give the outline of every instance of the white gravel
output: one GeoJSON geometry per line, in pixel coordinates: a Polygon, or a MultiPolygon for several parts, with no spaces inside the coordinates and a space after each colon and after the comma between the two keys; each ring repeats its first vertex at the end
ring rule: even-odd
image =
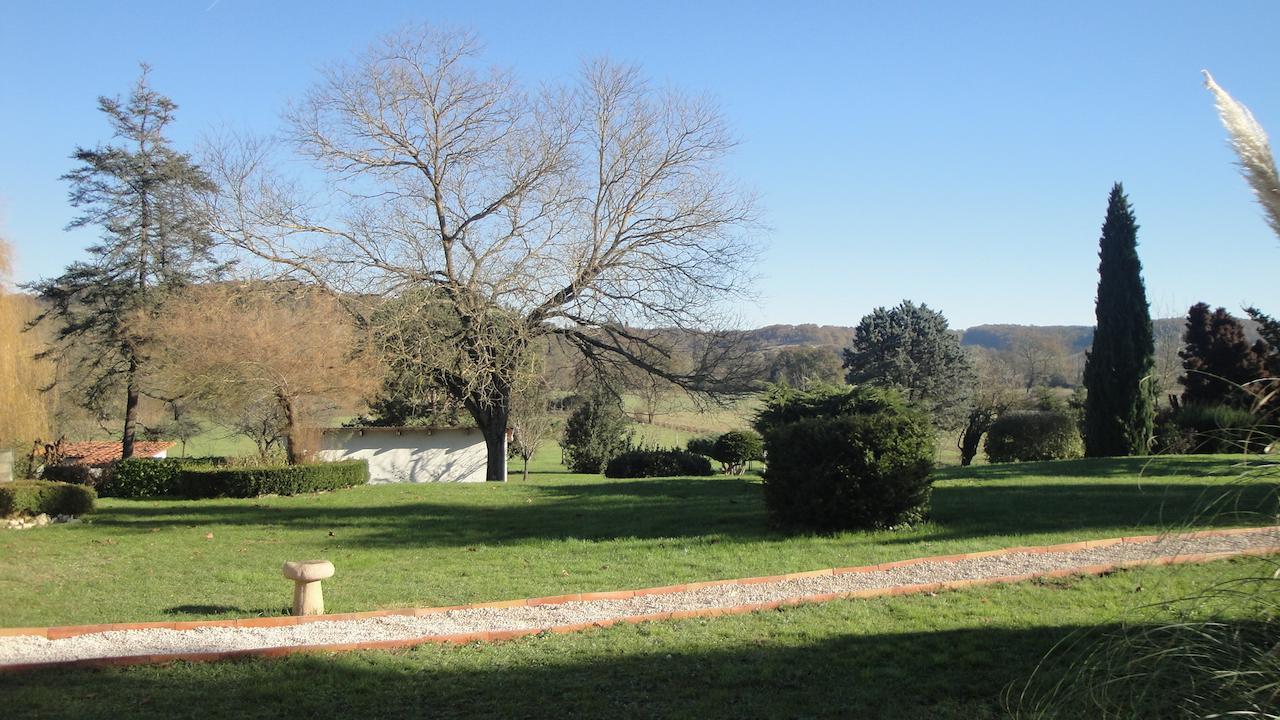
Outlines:
{"type": "Polygon", "coordinates": [[[271,628],[210,627],[187,630],[152,629],[102,632],[55,640],[34,636],[0,637],[0,665],[143,655],[160,655],[410,639],[484,631],[538,629],[665,612],[719,608],[870,589],[1027,574],[1185,554],[1227,552],[1280,547],[1280,530],[1270,529],[1251,533],[1202,538],[1168,537],[1149,543],[1129,543],[1072,552],[1021,553],[939,562],[925,562],[892,569],[744,585],[723,585],[661,595],[638,596],[630,599],[565,602],[561,604],[521,607],[454,610],[419,617],[391,616],[357,620],[334,620],[271,628]]]}

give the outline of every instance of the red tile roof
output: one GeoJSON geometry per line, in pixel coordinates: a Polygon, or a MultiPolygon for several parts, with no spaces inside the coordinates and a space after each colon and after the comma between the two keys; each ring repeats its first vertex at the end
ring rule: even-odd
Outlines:
{"type": "MultiPolygon", "coordinates": [[[[69,464],[80,464],[92,466],[104,465],[120,460],[122,456],[122,444],[117,441],[83,441],[66,443],[62,446],[64,461],[69,464]]],[[[177,444],[166,441],[137,441],[134,446],[134,456],[144,458],[157,456],[177,444]]]]}

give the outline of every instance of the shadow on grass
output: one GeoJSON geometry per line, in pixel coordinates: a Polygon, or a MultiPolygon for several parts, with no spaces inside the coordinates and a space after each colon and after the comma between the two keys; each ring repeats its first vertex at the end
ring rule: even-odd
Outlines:
{"type": "MultiPolygon", "coordinates": [[[[769,530],[758,481],[715,478],[553,483],[497,488],[501,493],[454,502],[423,500],[432,492],[422,489],[391,495],[392,489],[363,490],[350,497],[337,492],[320,502],[297,503],[290,499],[121,504],[104,511],[94,518],[93,526],[144,533],[159,527],[247,526],[338,532],[339,541],[362,547],[450,547],[523,541],[576,539],[594,541],[712,536],[749,541],[781,540],[787,536],[769,530]]],[[[1275,483],[1160,482],[1153,480],[1129,483],[943,484],[934,490],[930,526],[922,533],[867,535],[864,541],[900,543],[1071,531],[1120,532],[1142,525],[1175,528],[1186,524],[1215,525],[1259,523],[1277,507],[1275,483]]]]}
{"type": "Polygon", "coordinates": [[[542,483],[521,487],[511,485],[496,489],[509,492],[491,502],[462,501],[454,502],[419,500],[431,490],[414,489],[411,497],[379,504],[368,504],[369,498],[395,498],[393,487],[362,489],[361,494],[342,497],[342,490],[325,499],[325,504],[297,504],[288,499],[146,503],[123,503],[96,514],[93,527],[148,532],[160,526],[197,527],[213,525],[358,530],[344,535],[365,546],[459,546],[536,539],[612,540],[618,538],[662,538],[714,534],[745,538],[768,538],[758,482],[740,479],[690,479],[686,478],[588,483],[542,483]]]}
{"type": "MultiPolygon", "coordinates": [[[[943,486],[934,488],[928,540],[937,541],[989,536],[1003,536],[1078,530],[1124,530],[1138,526],[1156,526],[1167,530],[1194,526],[1265,525],[1273,523],[1280,503],[1274,483],[1236,483],[1202,484],[1144,482],[1140,484],[1046,484],[1031,486],[943,486]]],[[[895,543],[917,543],[921,538],[898,538],[887,541],[895,543]]]]}
{"type": "Polygon", "coordinates": [[[870,635],[851,634],[848,628],[830,628],[821,641],[742,636],[719,638],[701,629],[693,643],[643,626],[602,635],[527,639],[510,646],[427,647],[401,652],[382,652],[87,671],[58,670],[0,677],[9,717],[130,718],[205,717],[209,718],[418,717],[467,718],[957,718],[972,719],[1003,717],[1002,692],[1027,677],[1053,644],[1078,628],[1053,626],[1024,629],[974,629],[870,635]]]}
{"type": "Polygon", "coordinates": [[[1059,461],[989,464],[969,467],[952,466],[939,468],[934,474],[938,480],[955,480],[966,479],[983,481],[1033,477],[1073,477],[1146,479],[1177,476],[1192,477],[1222,477],[1238,475],[1245,467],[1261,467],[1275,464],[1273,460],[1199,456],[1156,456],[1152,457],[1096,458],[1059,461]]]}
{"type": "Polygon", "coordinates": [[[204,617],[216,615],[231,615],[237,617],[243,617],[263,614],[261,611],[253,611],[237,606],[223,605],[191,604],[170,607],[162,610],[165,615],[204,617]]]}

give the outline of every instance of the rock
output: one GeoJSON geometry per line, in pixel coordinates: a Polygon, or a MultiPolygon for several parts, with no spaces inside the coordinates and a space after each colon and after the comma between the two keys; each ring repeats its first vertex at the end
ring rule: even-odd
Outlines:
{"type": "Polygon", "coordinates": [[[34,517],[34,526],[45,526],[49,524],[50,520],[49,516],[45,513],[41,513],[34,517]]]}

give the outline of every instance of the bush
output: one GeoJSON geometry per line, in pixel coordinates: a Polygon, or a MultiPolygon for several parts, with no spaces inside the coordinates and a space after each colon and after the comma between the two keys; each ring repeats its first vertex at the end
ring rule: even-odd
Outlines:
{"type": "Polygon", "coordinates": [[[619,478],[668,477],[685,476],[709,476],[714,474],[710,461],[704,456],[680,450],[638,449],[624,452],[610,460],[607,464],[604,473],[607,478],[619,478]]]}
{"type": "Polygon", "coordinates": [[[561,444],[567,467],[573,473],[600,473],[612,458],[631,449],[632,432],[628,429],[630,422],[617,400],[602,394],[596,394],[575,410],[566,422],[561,444]]]}
{"type": "Polygon", "coordinates": [[[1074,417],[1067,412],[1051,411],[1017,411],[1004,414],[994,422],[988,432],[985,449],[988,461],[994,463],[1021,461],[1040,461],[1081,457],[1083,453],[1083,443],[1074,417]]]}
{"type": "Polygon", "coordinates": [[[368,464],[364,459],[303,465],[235,468],[229,467],[183,467],[180,471],[175,494],[190,498],[230,497],[247,498],[270,494],[291,495],[340,489],[365,484],[369,481],[368,464]]]}
{"type": "Polygon", "coordinates": [[[767,408],[761,414],[772,419],[765,424],[764,442],[769,464],[764,474],[764,496],[771,523],[776,527],[827,532],[850,529],[879,529],[920,521],[927,511],[935,436],[927,417],[891,391],[853,387],[816,403],[806,401],[800,406],[767,408]],[[799,419],[778,423],[777,418],[790,415],[799,419]],[[857,407],[869,408],[864,412],[844,412],[857,407]]]}
{"type": "Polygon", "coordinates": [[[26,480],[0,484],[0,516],[19,514],[37,515],[41,513],[49,515],[82,515],[93,511],[97,494],[90,488],[80,485],[34,480],[26,480]]]}
{"type": "Polygon", "coordinates": [[[1174,412],[1157,417],[1157,448],[1166,452],[1191,453],[1223,453],[1262,452],[1275,438],[1275,427],[1260,422],[1258,417],[1248,410],[1228,405],[1189,404],[1174,412]]]}
{"type": "Polygon", "coordinates": [[[687,451],[691,453],[703,456],[711,457],[717,438],[708,436],[702,436],[691,438],[687,441],[686,446],[687,451]]]}
{"type": "Polygon", "coordinates": [[[847,415],[876,414],[882,412],[900,412],[906,409],[902,396],[891,390],[860,386],[811,385],[802,390],[777,385],[773,386],[764,394],[764,403],[757,413],[753,424],[756,430],[766,436],[771,428],[808,418],[832,418],[847,415]]]}
{"type": "Polygon", "coordinates": [[[57,464],[53,465],[46,465],[41,472],[40,478],[47,481],[92,486],[96,484],[100,475],[101,469],[79,464],[57,464]]]}
{"type": "Polygon", "coordinates": [[[747,462],[755,460],[762,460],[764,456],[764,449],[762,437],[754,431],[746,430],[744,431],[732,431],[724,433],[714,442],[710,456],[721,464],[724,471],[736,475],[741,474],[745,468],[747,462]]]}
{"type": "Polygon", "coordinates": [[[98,494],[103,497],[140,498],[171,496],[178,495],[180,478],[183,468],[189,466],[189,461],[182,459],[131,458],[116,463],[106,469],[97,485],[98,494]]]}

